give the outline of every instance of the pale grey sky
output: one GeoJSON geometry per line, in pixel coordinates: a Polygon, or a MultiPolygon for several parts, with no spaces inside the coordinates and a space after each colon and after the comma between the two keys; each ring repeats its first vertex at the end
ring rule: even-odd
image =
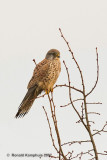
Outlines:
{"type": "MultiPolygon", "coordinates": [[[[32,75],[35,66],[31,59],[35,58],[37,63],[43,59],[49,49],[54,48],[58,49],[61,53],[62,70],[59,78],[57,84],[67,83],[66,73],[62,61],[65,60],[69,68],[71,75],[71,83],[79,88],[81,88],[80,77],[74,63],[73,62],[67,47],[60,35],[58,28],[61,28],[73,51],[83,71],[85,82],[87,86],[86,90],[89,91],[95,82],[96,76],[96,59],[95,48],[98,46],[100,71],[100,76],[98,86],[89,99],[96,102],[101,101],[103,105],[89,106],[89,109],[101,113],[101,117],[95,116],[91,118],[95,120],[97,125],[96,128],[102,126],[107,119],[107,103],[106,99],[107,91],[107,73],[106,71],[107,65],[107,1],[105,0],[62,0],[44,0],[4,0],[0,2],[0,98],[1,96],[0,105],[0,159],[5,160],[10,160],[5,154],[18,153],[42,153],[55,153],[51,140],[47,121],[42,106],[44,105],[49,113],[50,115],[49,105],[47,97],[43,99],[36,99],[29,113],[22,119],[15,119],[14,117],[21,102],[27,90],[27,85],[32,75]]],[[[81,125],[74,124],[78,117],[70,107],[61,109],[59,106],[70,101],[65,96],[69,94],[67,89],[58,88],[54,93],[55,102],[57,106],[57,113],[58,123],[60,127],[60,132],[62,139],[62,143],[72,140],[87,138],[88,135],[81,125]]],[[[102,136],[96,136],[96,141],[99,151],[107,150],[107,136],[103,133],[102,136]]],[[[106,157],[100,157],[100,160],[106,160],[106,157]]],[[[73,93],[73,98],[77,96],[77,93],[73,93]]],[[[78,144],[76,149],[81,149],[78,144]]],[[[88,145],[82,148],[88,148],[88,145]]],[[[27,158],[18,158],[24,160],[27,158]]],[[[65,148],[66,151],[69,147],[65,148]]]]}

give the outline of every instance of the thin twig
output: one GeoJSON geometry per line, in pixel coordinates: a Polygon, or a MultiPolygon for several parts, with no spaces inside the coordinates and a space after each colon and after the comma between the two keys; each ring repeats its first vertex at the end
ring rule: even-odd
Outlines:
{"type": "Polygon", "coordinates": [[[37,97],[38,98],[42,98],[47,95],[46,94],[46,93],[42,95],[37,97]]]}
{"type": "Polygon", "coordinates": [[[59,147],[59,151],[61,155],[64,159],[64,160],[68,160],[67,159],[63,152],[61,145],[61,141],[58,128],[57,123],[56,116],[55,112],[54,114],[55,108],[53,112],[53,107],[55,107],[54,104],[52,108],[52,102],[51,104],[52,100],[49,95],[48,93],[48,97],[50,105],[52,117],[55,129],[57,137],[59,147]]]}
{"type": "Polygon", "coordinates": [[[62,85],[57,85],[52,89],[59,87],[69,87],[76,91],[81,92],[79,93],[84,93],[79,89],[75,88],[74,86],[70,86],[66,84],[62,85]]]}
{"type": "Polygon", "coordinates": [[[97,78],[93,87],[90,92],[86,94],[86,96],[90,95],[96,87],[98,82],[99,76],[99,66],[98,59],[98,55],[97,46],[96,48],[96,52],[97,60],[96,58],[97,62],[97,78]]]}
{"type": "Polygon", "coordinates": [[[92,142],[89,140],[83,140],[81,141],[74,141],[63,143],[61,146],[67,145],[71,145],[76,143],[80,144],[88,142],[92,142]]]}
{"type": "Polygon", "coordinates": [[[88,114],[93,114],[100,115],[100,113],[94,112],[88,112],[88,114]]]}
{"type": "Polygon", "coordinates": [[[80,153],[70,159],[74,159],[80,156],[81,154],[82,153],[82,155],[89,154],[91,156],[93,156],[93,154],[89,152],[92,152],[93,150],[94,149],[90,150],[89,150],[85,152],[83,152],[80,153]]]}
{"type": "Polygon", "coordinates": [[[101,130],[94,130],[92,131],[97,131],[97,132],[93,134],[93,136],[97,134],[100,134],[102,132],[106,132],[107,134],[107,131],[104,130],[107,125],[107,121],[102,128],[101,130]]]}
{"type": "Polygon", "coordinates": [[[33,61],[35,64],[36,66],[37,64],[35,60],[34,58],[33,61]]]}
{"type": "MultiPolygon", "coordinates": [[[[88,132],[88,127],[87,127],[79,113],[74,105],[73,100],[72,102],[70,87],[69,89],[69,95],[70,103],[71,103],[73,108],[79,117],[84,126],[87,130],[88,132]]],[[[65,66],[68,78],[69,86],[70,84],[70,78],[67,66],[66,65],[64,60],[63,62],[65,66]]]]}
{"type": "Polygon", "coordinates": [[[106,153],[99,153],[97,154],[103,155],[107,155],[107,151],[106,153]]]}
{"type": "Polygon", "coordinates": [[[87,102],[87,104],[103,104],[100,102],[87,102]]]}
{"type": "Polygon", "coordinates": [[[54,139],[52,133],[51,125],[50,124],[47,112],[46,111],[44,105],[43,107],[44,111],[47,118],[48,123],[50,131],[50,134],[52,141],[54,147],[57,152],[58,154],[59,152],[56,146],[55,147],[54,139]]]}

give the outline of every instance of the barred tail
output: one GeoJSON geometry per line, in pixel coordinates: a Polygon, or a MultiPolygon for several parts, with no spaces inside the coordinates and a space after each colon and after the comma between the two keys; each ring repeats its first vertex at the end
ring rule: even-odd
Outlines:
{"type": "Polygon", "coordinates": [[[19,109],[15,117],[17,118],[20,117],[24,117],[25,115],[26,114],[27,114],[33,104],[33,103],[36,98],[42,91],[42,89],[36,85],[33,87],[28,89],[28,91],[25,96],[22,102],[19,107],[19,109]]]}

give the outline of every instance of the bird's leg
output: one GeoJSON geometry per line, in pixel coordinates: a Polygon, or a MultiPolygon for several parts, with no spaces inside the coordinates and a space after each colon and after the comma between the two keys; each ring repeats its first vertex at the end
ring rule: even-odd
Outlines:
{"type": "Polygon", "coordinates": [[[50,91],[53,92],[53,88],[49,88],[51,89],[46,89],[45,92],[47,94],[49,94],[50,91]]]}
{"type": "Polygon", "coordinates": [[[51,88],[50,91],[53,92],[53,88],[51,88]]]}
{"type": "Polygon", "coordinates": [[[49,94],[49,90],[47,89],[45,90],[46,94],[49,94]]]}

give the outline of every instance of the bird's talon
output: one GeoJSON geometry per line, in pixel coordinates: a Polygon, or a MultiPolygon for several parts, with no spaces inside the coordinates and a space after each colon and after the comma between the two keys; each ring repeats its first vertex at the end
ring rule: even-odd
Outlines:
{"type": "Polygon", "coordinates": [[[50,91],[53,92],[53,88],[51,88],[50,91]]]}

